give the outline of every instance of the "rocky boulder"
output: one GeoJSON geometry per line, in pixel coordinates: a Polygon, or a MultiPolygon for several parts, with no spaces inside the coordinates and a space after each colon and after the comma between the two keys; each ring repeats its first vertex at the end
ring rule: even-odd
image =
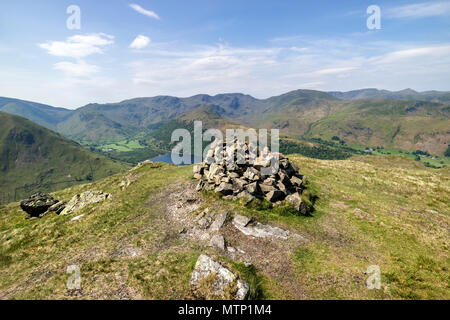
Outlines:
{"type": "Polygon", "coordinates": [[[53,212],[59,215],[64,209],[67,203],[68,202],[62,201],[60,201],[50,207],[47,211],[48,213],[53,212]]]}
{"type": "Polygon", "coordinates": [[[219,299],[226,300],[243,300],[247,297],[249,290],[249,286],[246,282],[239,280],[237,276],[228,269],[208,256],[202,254],[198,259],[191,277],[191,285],[194,296],[199,299],[215,300],[219,299]]]}
{"type": "Polygon", "coordinates": [[[89,205],[103,202],[108,199],[111,199],[111,195],[107,193],[104,193],[100,191],[87,191],[80,194],[75,195],[67,204],[65,208],[61,213],[61,215],[67,215],[80,210],[89,205]]]}
{"type": "Polygon", "coordinates": [[[293,195],[289,195],[286,199],[286,202],[290,204],[302,215],[307,215],[310,213],[311,209],[309,204],[303,200],[301,196],[298,194],[291,194],[293,195]]]}
{"type": "Polygon", "coordinates": [[[38,193],[33,195],[28,199],[20,201],[20,205],[21,209],[30,215],[30,217],[39,217],[43,214],[46,213],[49,208],[57,204],[59,201],[55,199],[47,194],[42,193],[38,193]]]}
{"type": "Polygon", "coordinates": [[[285,240],[291,237],[305,241],[309,240],[298,234],[282,229],[278,227],[267,225],[257,222],[253,221],[248,217],[237,214],[235,214],[232,223],[234,227],[247,236],[258,238],[266,238],[270,237],[273,238],[277,238],[285,240]]]}

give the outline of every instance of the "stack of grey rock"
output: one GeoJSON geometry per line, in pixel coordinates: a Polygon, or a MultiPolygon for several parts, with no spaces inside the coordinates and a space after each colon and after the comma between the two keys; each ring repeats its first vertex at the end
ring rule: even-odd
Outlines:
{"type": "Polygon", "coordinates": [[[198,179],[197,191],[206,190],[218,193],[229,199],[245,198],[248,203],[256,199],[266,199],[276,205],[282,205],[288,203],[292,204],[300,214],[309,214],[311,207],[302,200],[302,194],[305,189],[304,183],[305,177],[298,172],[298,168],[281,153],[271,153],[266,147],[261,151],[253,144],[246,142],[240,142],[236,138],[232,144],[221,141],[217,141],[213,143],[203,163],[193,167],[194,178],[198,179]],[[278,161],[278,167],[273,165],[274,161],[278,161]]]}
{"type": "Polygon", "coordinates": [[[20,206],[22,210],[28,213],[31,218],[40,218],[44,217],[47,213],[54,212],[60,214],[64,209],[66,205],[66,202],[57,200],[47,194],[43,193],[36,193],[29,198],[20,202],[20,206]]]}
{"type": "Polygon", "coordinates": [[[80,194],[75,195],[68,203],[54,199],[54,198],[47,194],[41,193],[34,194],[30,198],[20,201],[20,207],[29,214],[30,218],[42,218],[50,213],[55,213],[59,215],[67,215],[80,210],[89,205],[99,203],[111,199],[111,195],[107,193],[103,193],[102,191],[93,191],[89,190],[80,194]]]}

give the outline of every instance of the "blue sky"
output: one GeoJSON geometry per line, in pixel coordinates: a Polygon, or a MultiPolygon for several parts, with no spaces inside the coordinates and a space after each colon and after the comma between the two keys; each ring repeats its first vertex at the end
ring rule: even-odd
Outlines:
{"type": "Polygon", "coordinates": [[[450,90],[450,1],[402,1],[357,0],[353,1],[235,1],[193,0],[189,1],[107,0],[44,0],[40,1],[17,0],[0,2],[0,95],[35,101],[63,107],[74,108],[93,102],[115,102],[135,97],[162,95],[189,96],[201,93],[214,94],[228,92],[241,92],[264,98],[301,88],[323,90],[349,90],[371,87],[393,90],[412,88],[419,91],[432,90],[450,90]],[[366,21],[369,16],[366,11],[371,4],[381,8],[381,30],[368,30],[366,21]],[[81,11],[81,30],[68,30],[66,22],[70,15],[66,11],[70,5],[77,5],[81,11]]]}

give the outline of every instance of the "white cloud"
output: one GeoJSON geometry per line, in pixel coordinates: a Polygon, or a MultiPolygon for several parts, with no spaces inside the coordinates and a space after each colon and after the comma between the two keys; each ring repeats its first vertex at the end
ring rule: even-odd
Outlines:
{"type": "Polygon", "coordinates": [[[151,40],[147,37],[142,35],[138,35],[130,45],[129,47],[135,49],[142,49],[146,47],[150,44],[151,40]]]}
{"type": "Polygon", "coordinates": [[[130,7],[139,13],[152,18],[159,20],[160,18],[155,12],[148,10],[145,9],[140,6],[141,5],[136,4],[132,3],[134,4],[130,4],[130,7]]]}
{"type": "Polygon", "coordinates": [[[61,62],[57,63],[54,65],[54,69],[58,70],[63,71],[66,75],[71,76],[81,77],[88,76],[99,71],[99,69],[97,66],[88,64],[83,61],[80,61],[76,63],[69,62],[65,61],[66,62],[61,62]]]}
{"type": "Polygon", "coordinates": [[[20,92],[29,83],[28,79],[44,79],[38,88],[31,85],[27,91],[35,92],[27,98],[63,106],[78,106],[93,102],[115,102],[139,96],[155,96],[160,95],[189,96],[201,93],[214,94],[229,92],[238,92],[247,93],[259,98],[264,98],[303,88],[327,91],[339,90],[344,91],[367,87],[375,87],[393,90],[399,90],[409,87],[421,91],[433,89],[440,90],[449,90],[450,76],[450,42],[435,44],[386,41],[374,41],[369,37],[357,35],[344,38],[324,38],[292,37],[270,43],[266,46],[256,47],[233,46],[221,43],[214,45],[182,45],[178,42],[151,43],[136,60],[123,65],[115,61],[114,68],[103,67],[107,74],[100,74],[98,67],[85,63],[83,59],[76,59],[77,63],[61,62],[53,67],[62,71],[68,76],[64,80],[58,79],[45,80],[52,74],[30,75],[14,73],[14,77],[0,77],[0,90],[19,97],[24,96],[20,92]],[[13,78],[13,84],[9,82],[13,78]]]}
{"type": "Polygon", "coordinates": [[[86,57],[93,54],[99,54],[103,53],[102,47],[110,45],[114,43],[114,37],[103,33],[96,34],[82,35],[77,35],[67,38],[66,41],[49,41],[38,46],[45,50],[51,55],[62,57],[67,57],[74,58],[78,59],[86,57]]]}
{"type": "Polygon", "coordinates": [[[158,55],[151,58],[137,61],[131,64],[131,68],[135,71],[134,83],[139,85],[152,84],[161,88],[164,92],[172,84],[174,87],[183,88],[183,92],[187,86],[191,86],[196,91],[203,87],[204,92],[212,92],[212,88],[215,87],[213,91],[217,90],[220,85],[223,91],[226,91],[232,88],[237,89],[236,85],[249,80],[250,77],[253,83],[258,82],[257,73],[263,73],[266,68],[272,70],[276,65],[276,60],[277,50],[269,49],[254,49],[236,48],[220,45],[216,47],[203,47],[191,51],[187,54],[177,51],[177,55],[172,54],[169,50],[164,56],[164,51],[158,51],[158,55]]]}
{"type": "Polygon", "coordinates": [[[394,42],[382,44],[370,42],[364,43],[359,41],[332,39],[315,41],[304,41],[271,47],[255,48],[246,48],[223,45],[198,47],[182,50],[176,46],[170,48],[147,51],[148,58],[135,61],[129,66],[134,74],[133,81],[136,90],[156,95],[165,94],[180,96],[187,96],[199,93],[243,92],[262,98],[301,88],[307,88],[319,90],[351,90],[364,87],[378,87],[396,90],[411,87],[420,90],[434,89],[446,90],[444,83],[450,83],[450,44],[443,44],[439,46],[416,46],[394,42]]]}
{"type": "Polygon", "coordinates": [[[322,69],[315,72],[317,75],[321,75],[338,74],[342,73],[356,69],[355,67],[335,67],[337,68],[332,68],[322,69]]]}
{"type": "Polygon", "coordinates": [[[425,2],[423,3],[419,3],[401,6],[396,7],[392,8],[387,11],[387,18],[419,18],[428,17],[450,15],[450,2],[425,2]]]}
{"type": "Polygon", "coordinates": [[[371,59],[374,63],[383,64],[401,62],[405,62],[412,59],[423,57],[439,58],[440,57],[446,57],[450,56],[450,45],[446,45],[442,46],[419,47],[403,50],[393,51],[381,56],[375,57],[371,59]]]}

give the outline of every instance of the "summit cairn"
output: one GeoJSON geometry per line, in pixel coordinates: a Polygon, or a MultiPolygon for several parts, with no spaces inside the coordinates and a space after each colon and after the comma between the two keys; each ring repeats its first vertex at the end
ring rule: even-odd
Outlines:
{"type": "Polygon", "coordinates": [[[193,167],[194,176],[199,182],[196,188],[197,191],[206,190],[220,194],[227,199],[244,199],[248,203],[256,199],[266,199],[275,205],[292,204],[300,215],[308,215],[311,211],[311,205],[304,186],[305,177],[298,172],[298,168],[282,154],[272,152],[266,147],[260,151],[254,143],[242,142],[236,138],[230,142],[226,143],[220,140],[214,141],[207,153],[204,162],[193,167]]]}

